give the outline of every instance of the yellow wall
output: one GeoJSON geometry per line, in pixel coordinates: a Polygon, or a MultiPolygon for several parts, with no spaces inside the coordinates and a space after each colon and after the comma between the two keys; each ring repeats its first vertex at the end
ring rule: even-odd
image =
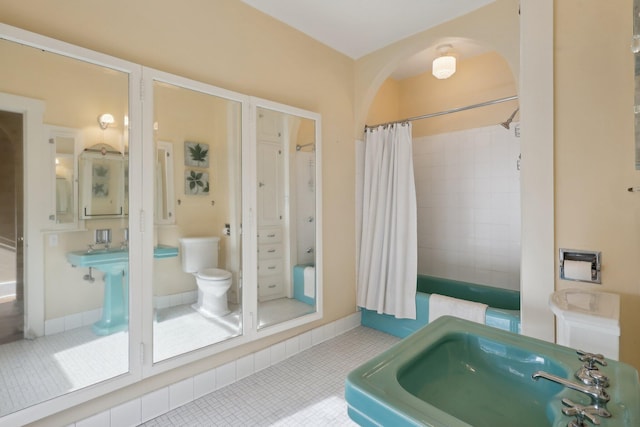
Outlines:
{"type": "MultiPolygon", "coordinates": [[[[614,6],[590,1],[587,7],[579,0],[565,0],[555,3],[555,86],[556,94],[555,163],[555,225],[556,247],[602,251],[603,260],[602,285],[593,288],[622,294],[622,316],[621,359],[640,367],[640,336],[637,331],[640,320],[640,200],[638,195],[625,191],[628,187],[640,185],[640,172],[634,169],[634,134],[632,106],[634,101],[633,56],[629,48],[632,29],[632,0],[623,0],[614,6]]],[[[573,287],[577,284],[556,279],[556,288],[573,287]]]]}
{"type": "MultiPolygon", "coordinates": [[[[392,78],[387,79],[381,87],[370,108],[367,118],[367,125],[424,115],[517,95],[515,80],[505,59],[494,51],[458,61],[456,73],[450,79],[438,80],[429,71],[397,81],[392,78]]],[[[485,107],[419,120],[413,122],[413,136],[417,137],[499,124],[507,119],[518,105],[518,101],[514,100],[485,107]]]]}

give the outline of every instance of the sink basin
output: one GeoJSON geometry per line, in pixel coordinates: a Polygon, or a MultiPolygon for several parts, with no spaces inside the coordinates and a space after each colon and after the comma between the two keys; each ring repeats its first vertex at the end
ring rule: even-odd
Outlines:
{"type": "MultiPolygon", "coordinates": [[[[67,259],[71,265],[81,267],[91,267],[101,269],[100,267],[128,262],[129,256],[128,249],[116,248],[110,248],[108,249],[97,249],[90,251],[76,251],[67,253],[67,259]]],[[[178,256],[178,248],[173,246],[163,245],[157,245],[154,249],[154,258],[160,259],[178,256]]]]}
{"type": "MultiPolygon", "coordinates": [[[[347,379],[345,393],[350,417],[362,426],[397,425],[436,426],[500,426],[504,425],[565,427],[572,418],[562,414],[562,397],[587,406],[591,402],[586,395],[545,380],[534,381],[530,376],[539,369],[570,380],[581,364],[574,350],[461,319],[445,316],[431,323],[408,337],[395,346],[351,372],[347,379]]],[[[614,417],[608,419],[601,418],[601,426],[640,426],[640,388],[637,371],[628,365],[612,361],[601,371],[610,378],[611,386],[607,389],[612,398],[607,407],[614,417]]]]}
{"type": "MultiPolygon", "coordinates": [[[[76,267],[83,267],[94,268],[104,273],[104,295],[101,319],[94,323],[92,327],[93,332],[98,335],[108,335],[128,329],[129,295],[128,284],[129,253],[127,249],[117,248],[108,249],[98,249],[90,251],[76,251],[67,253],[67,259],[70,264],[76,267]]],[[[160,259],[178,256],[178,248],[165,245],[158,245],[154,250],[154,258],[160,259]]]]}
{"type": "Polygon", "coordinates": [[[103,267],[113,264],[128,263],[129,255],[127,249],[113,248],[111,249],[99,249],[91,251],[76,251],[67,253],[67,259],[71,265],[79,267],[91,267],[100,269],[103,267]]]}

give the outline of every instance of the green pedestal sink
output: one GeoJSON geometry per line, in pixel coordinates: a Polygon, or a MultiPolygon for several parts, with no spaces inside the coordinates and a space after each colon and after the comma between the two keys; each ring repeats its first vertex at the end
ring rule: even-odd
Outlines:
{"type": "MultiPolygon", "coordinates": [[[[449,427],[542,426],[565,427],[572,418],[563,414],[563,397],[581,405],[590,405],[590,399],[587,395],[546,380],[532,380],[532,374],[541,370],[574,382],[573,374],[581,365],[575,350],[479,324],[446,316],[431,323],[408,337],[395,346],[351,372],[347,379],[345,393],[350,417],[362,426],[444,426],[449,427]]],[[[608,376],[611,384],[607,390],[612,399],[606,404],[612,418],[600,418],[601,426],[640,426],[640,387],[637,370],[623,363],[609,361],[608,366],[601,368],[601,372],[608,376]]]]}
{"type": "MultiPolygon", "coordinates": [[[[104,298],[101,318],[91,327],[96,335],[107,335],[128,329],[129,304],[128,279],[129,254],[127,249],[100,249],[89,251],[77,251],[67,253],[67,259],[70,264],[77,267],[91,267],[104,273],[104,298]]],[[[154,258],[166,258],[178,256],[178,248],[159,244],[154,250],[154,258]]]]}

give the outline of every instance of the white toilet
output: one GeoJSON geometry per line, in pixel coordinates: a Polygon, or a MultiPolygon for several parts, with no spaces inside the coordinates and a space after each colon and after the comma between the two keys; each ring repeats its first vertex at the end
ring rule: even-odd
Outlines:
{"type": "Polygon", "coordinates": [[[232,274],[228,271],[216,268],[218,264],[219,237],[193,237],[191,238],[179,238],[183,272],[195,274],[198,290],[198,298],[196,303],[191,306],[205,317],[220,317],[229,313],[226,294],[232,283],[232,274]]]}

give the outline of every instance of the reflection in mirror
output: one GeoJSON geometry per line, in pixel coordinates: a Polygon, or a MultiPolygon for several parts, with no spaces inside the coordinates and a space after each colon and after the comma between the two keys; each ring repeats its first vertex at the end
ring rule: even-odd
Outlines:
{"type": "MultiPolygon", "coordinates": [[[[154,363],[242,335],[240,218],[241,212],[240,164],[241,142],[241,103],[203,92],[155,80],[153,85],[155,141],[158,151],[163,147],[165,152],[174,152],[167,158],[173,171],[172,184],[177,202],[172,225],[157,225],[155,236],[153,281],[154,303],[153,336],[153,359],[154,363]]],[[[169,193],[157,191],[155,201],[156,209],[170,197],[169,193]]],[[[207,85],[203,90],[216,92],[207,85]]]]}
{"type": "Polygon", "coordinates": [[[81,206],[80,218],[87,219],[102,217],[114,217],[125,216],[128,212],[125,208],[127,182],[126,175],[128,159],[126,155],[105,144],[98,144],[83,150],[79,157],[79,165],[80,173],[79,182],[81,206]]]}
{"type": "Polygon", "coordinates": [[[315,312],[317,308],[316,301],[316,277],[315,268],[316,240],[316,160],[315,156],[316,138],[315,120],[257,107],[257,214],[258,238],[258,305],[259,329],[315,312]]]}
{"type": "Polygon", "coordinates": [[[0,55],[3,59],[0,70],[0,169],[3,173],[1,182],[20,185],[3,185],[0,189],[0,263],[9,267],[0,270],[0,391],[0,417],[50,399],[129,372],[127,252],[115,255],[101,245],[92,253],[87,251],[88,244],[95,244],[95,229],[110,229],[113,241],[121,240],[128,223],[123,218],[85,221],[84,229],[66,230],[55,223],[73,223],[79,214],[74,208],[78,199],[77,187],[72,185],[76,163],[75,144],[87,144],[77,147],[78,151],[102,141],[124,152],[128,143],[126,129],[122,120],[117,120],[106,130],[101,129],[96,119],[106,108],[116,117],[124,118],[128,113],[128,74],[6,40],[0,40],[0,55]],[[43,141],[34,141],[32,135],[54,138],[59,164],[55,167],[56,179],[52,184],[53,157],[43,155],[43,141]],[[45,123],[72,129],[81,136],[74,141],[61,135],[46,134],[45,123]],[[104,279],[107,264],[121,271],[114,280],[104,279]],[[39,123],[33,123],[34,107],[41,104],[43,113],[39,123]],[[29,242],[29,251],[23,251],[24,242],[29,242]],[[98,327],[113,324],[118,328],[98,327]]]}
{"type": "Polygon", "coordinates": [[[54,126],[48,126],[47,133],[49,142],[53,153],[52,157],[53,171],[53,187],[52,194],[55,199],[52,203],[55,208],[55,213],[51,213],[49,219],[55,223],[59,227],[69,226],[70,227],[76,227],[78,218],[77,211],[77,200],[76,196],[77,192],[76,181],[77,173],[76,164],[76,145],[80,138],[80,132],[76,130],[63,128],[54,126]]]}

